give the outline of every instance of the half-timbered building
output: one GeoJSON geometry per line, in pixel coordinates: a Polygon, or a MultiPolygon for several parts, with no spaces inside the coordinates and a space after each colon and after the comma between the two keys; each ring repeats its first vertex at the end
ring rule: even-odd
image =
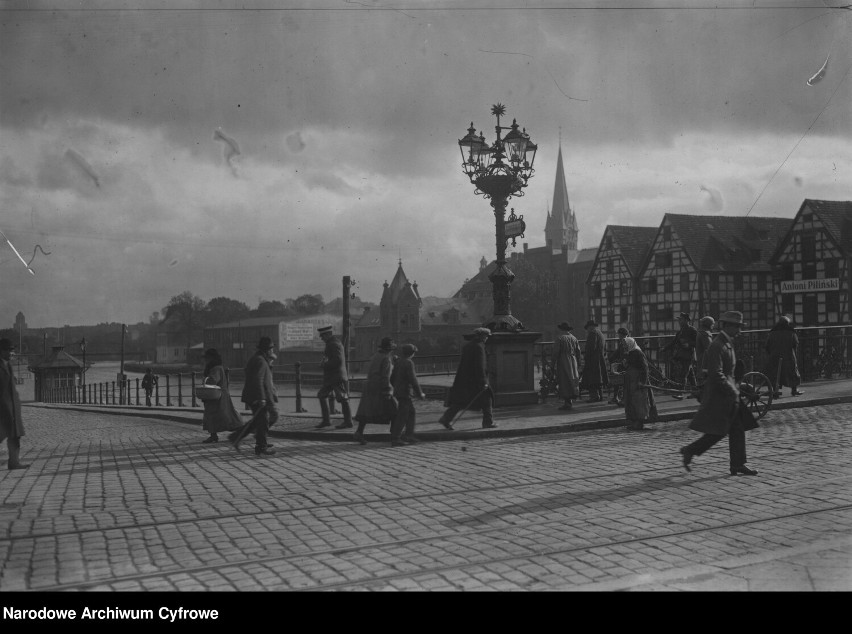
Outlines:
{"type": "Polygon", "coordinates": [[[639,282],[641,270],[657,232],[657,227],[640,227],[608,225],[605,230],[588,278],[589,310],[606,335],[615,337],[618,329],[623,326],[634,334],[642,334],[641,307],[639,300],[639,282]]]}
{"type": "Polygon", "coordinates": [[[774,306],[772,274],[769,260],[791,225],[790,218],[707,216],[666,213],[646,257],[641,275],[640,302],[642,306],[641,322],[645,335],[669,334],[677,328],[675,321],[682,311],[696,318],[707,314],[716,318],[726,310],[740,310],[751,328],[766,328],[773,325],[778,316],[774,306]]]}

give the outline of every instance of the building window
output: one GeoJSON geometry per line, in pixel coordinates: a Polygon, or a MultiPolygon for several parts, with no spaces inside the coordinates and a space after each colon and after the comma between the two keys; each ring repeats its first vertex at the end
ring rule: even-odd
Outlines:
{"type": "Polygon", "coordinates": [[[811,326],[818,325],[819,319],[817,295],[815,294],[807,294],[803,296],[803,326],[811,326]]]}
{"type": "Polygon", "coordinates": [[[808,280],[811,279],[815,279],[817,275],[816,270],[818,264],[814,261],[807,262],[802,262],[802,279],[808,280]]]}
{"type": "Polygon", "coordinates": [[[800,235],[801,259],[803,262],[814,262],[816,259],[816,239],[815,235],[800,235]]]}
{"type": "Polygon", "coordinates": [[[743,290],[743,281],[744,275],[735,275],[734,278],[734,290],[741,291],[743,290]]]}
{"type": "Polygon", "coordinates": [[[785,314],[791,314],[791,315],[795,313],[795,294],[789,293],[782,295],[782,313],[785,314]]]}
{"type": "Polygon", "coordinates": [[[605,242],[605,247],[608,251],[613,249],[613,241],[612,236],[607,236],[605,242]]]}
{"type": "Polygon", "coordinates": [[[626,280],[621,280],[620,285],[620,294],[623,296],[628,296],[629,294],[629,282],[626,280]]]}
{"type": "Polygon", "coordinates": [[[608,284],[606,288],[606,298],[607,302],[611,304],[612,303],[614,302],[614,285],[612,284],[608,284]]]}
{"type": "Polygon", "coordinates": [[[615,330],[615,314],[613,310],[609,310],[607,314],[607,319],[606,330],[615,330]]]}
{"type": "Polygon", "coordinates": [[[838,260],[834,259],[824,259],[825,274],[825,278],[835,278],[839,277],[839,264],[838,260]]]}
{"type": "Polygon", "coordinates": [[[601,296],[601,283],[598,282],[593,284],[591,288],[591,299],[599,299],[601,296]]]}
{"type": "Polygon", "coordinates": [[[620,320],[621,324],[627,324],[629,320],[629,306],[620,306],[620,320]]]}
{"type": "Polygon", "coordinates": [[[664,292],[668,293],[672,293],[673,291],[673,279],[671,278],[665,278],[664,281],[664,292]]]}
{"type": "Polygon", "coordinates": [[[646,281],[646,293],[657,293],[657,277],[649,277],[646,281]]]}
{"type": "Polygon", "coordinates": [[[690,282],[690,278],[688,273],[680,274],[680,291],[689,291],[690,282]]]}
{"type": "Polygon", "coordinates": [[[662,236],[663,241],[670,241],[671,239],[671,227],[669,226],[664,226],[663,229],[663,238],[662,236]]]}
{"type": "Polygon", "coordinates": [[[595,320],[599,325],[602,321],[602,308],[599,306],[594,308],[594,316],[595,320]]]}
{"type": "Polygon", "coordinates": [[[673,255],[670,251],[666,253],[661,253],[655,254],[655,268],[671,267],[673,263],[673,255]]]}
{"type": "Polygon", "coordinates": [[[609,273],[613,273],[614,271],[614,261],[610,259],[606,261],[606,272],[609,273]]]}
{"type": "Polygon", "coordinates": [[[718,291],[719,287],[719,275],[711,272],[708,276],[709,280],[710,291],[718,291]]]}
{"type": "Polygon", "coordinates": [[[826,312],[829,313],[834,312],[838,313],[840,310],[840,305],[839,292],[825,292],[826,304],[826,312]]]}

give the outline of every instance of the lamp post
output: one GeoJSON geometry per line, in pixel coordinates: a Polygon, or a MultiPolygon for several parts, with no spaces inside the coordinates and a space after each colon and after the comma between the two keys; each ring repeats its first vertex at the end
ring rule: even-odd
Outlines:
{"type": "Polygon", "coordinates": [[[81,378],[82,388],[82,403],[85,404],[86,402],[86,385],[85,381],[86,365],[86,348],[87,342],[84,336],[79,343],[83,358],[83,366],[81,378]]]}
{"type": "Polygon", "coordinates": [[[492,332],[517,332],[526,330],[522,323],[511,315],[510,288],[515,276],[507,266],[506,257],[507,240],[522,236],[524,227],[523,220],[514,216],[514,209],[510,220],[513,229],[507,235],[506,209],[511,196],[523,196],[523,191],[534,172],[533,164],[537,148],[525,130],[521,131],[515,119],[509,127],[500,125],[500,117],[505,115],[505,106],[499,103],[492,106],[491,113],[497,117],[496,139],[491,145],[487,144],[481,132],[478,137],[472,122],[467,135],[458,142],[463,160],[462,169],[475,187],[475,193],[491,200],[495,216],[496,250],[496,269],[488,276],[491,282],[494,306],[494,317],[490,325],[492,332]],[[507,130],[507,134],[502,138],[501,133],[507,130]]]}
{"type": "Polygon", "coordinates": [[[458,141],[463,161],[462,169],[475,187],[475,194],[490,200],[495,215],[496,267],[488,277],[492,284],[494,315],[487,324],[493,335],[488,341],[490,383],[495,393],[495,405],[507,405],[535,403],[539,397],[534,385],[534,343],[542,334],[531,332],[511,313],[511,285],[515,276],[507,265],[506,256],[507,241],[522,236],[525,228],[522,216],[516,217],[513,210],[507,222],[506,213],[509,198],[522,196],[534,171],[533,166],[537,145],[532,142],[525,129],[521,131],[515,119],[510,126],[500,126],[500,118],[505,115],[505,106],[498,103],[491,107],[491,112],[497,119],[495,141],[489,145],[481,132],[477,137],[473,122],[464,137],[458,141]]]}

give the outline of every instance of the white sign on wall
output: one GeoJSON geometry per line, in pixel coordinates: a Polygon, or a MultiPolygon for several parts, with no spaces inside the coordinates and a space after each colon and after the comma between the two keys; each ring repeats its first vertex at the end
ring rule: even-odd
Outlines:
{"type": "Polygon", "coordinates": [[[285,323],[285,340],[289,342],[307,342],[312,341],[315,337],[315,326],[311,323],[285,323]]]}
{"type": "Polygon", "coordinates": [[[826,279],[794,280],[781,281],[781,293],[793,293],[824,292],[839,291],[840,287],[839,278],[824,278],[826,279]]]}

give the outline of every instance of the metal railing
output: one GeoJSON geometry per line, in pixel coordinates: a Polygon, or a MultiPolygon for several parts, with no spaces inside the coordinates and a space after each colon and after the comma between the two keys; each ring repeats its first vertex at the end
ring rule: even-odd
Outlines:
{"type": "MultiPolygon", "coordinates": [[[[195,387],[204,381],[200,372],[156,375],[157,381],[150,396],[146,395],[139,378],[127,380],[123,383],[115,381],[42,390],[42,402],[54,403],[172,407],[203,407],[195,395],[195,387]]],[[[852,377],[852,325],[796,328],[799,341],[797,359],[803,382],[819,380],[852,377]]],[[[292,370],[281,367],[272,368],[275,385],[295,388],[295,395],[278,395],[282,399],[295,398],[295,411],[305,411],[302,407],[302,388],[322,386],[322,374],[318,364],[310,363],[311,372],[303,371],[304,365],[296,361],[292,370]]],[[[743,360],[746,370],[762,372],[773,381],[772,368],[765,368],[768,356],[764,349],[769,329],[744,331],[734,344],[738,358],[743,360]]],[[[672,340],[673,335],[661,336],[640,336],[634,337],[650,362],[658,367],[663,374],[668,376],[671,368],[671,359],[664,346],[672,340]]],[[[414,360],[419,377],[454,375],[460,354],[415,356],[414,360]]],[[[552,366],[556,341],[535,342],[534,362],[538,373],[552,366]]],[[[363,372],[368,366],[369,360],[351,360],[350,365],[350,390],[360,392],[364,379],[363,372]]],[[[618,338],[606,339],[607,352],[614,351],[618,338]]],[[[242,370],[231,370],[230,379],[242,381],[242,370]]],[[[582,350],[585,340],[580,340],[582,350]]]]}

